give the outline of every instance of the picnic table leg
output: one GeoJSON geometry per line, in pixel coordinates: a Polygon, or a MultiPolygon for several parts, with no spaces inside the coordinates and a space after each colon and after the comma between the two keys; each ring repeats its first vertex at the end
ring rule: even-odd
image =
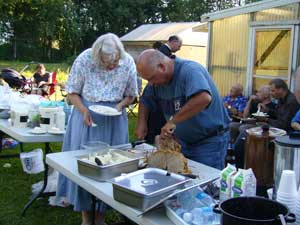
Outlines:
{"type": "Polygon", "coordinates": [[[23,152],[24,152],[24,147],[22,142],[20,142],[20,151],[23,152]]]}
{"type": "MultiPolygon", "coordinates": [[[[29,200],[24,207],[22,213],[20,214],[24,217],[27,210],[33,203],[37,198],[45,196],[53,196],[55,192],[43,193],[47,185],[48,179],[48,171],[49,167],[48,166],[45,162],[45,160],[46,156],[44,159],[45,168],[44,173],[44,180],[43,185],[41,189],[38,193],[32,195],[29,200]]],[[[45,142],[45,155],[51,152],[50,145],[51,144],[47,142],[46,144],[45,142]]]]}

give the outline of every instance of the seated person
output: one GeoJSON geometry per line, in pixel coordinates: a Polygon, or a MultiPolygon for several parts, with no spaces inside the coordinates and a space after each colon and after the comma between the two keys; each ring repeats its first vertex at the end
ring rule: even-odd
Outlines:
{"type": "Polygon", "coordinates": [[[51,84],[50,78],[50,74],[47,72],[45,66],[42,64],[38,64],[36,68],[36,71],[33,76],[33,89],[31,93],[36,94],[43,95],[47,95],[48,93],[49,84],[51,84]]]}
{"type": "Polygon", "coordinates": [[[293,118],[291,124],[292,129],[298,131],[300,131],[300,110],[298,110],[298,112],[296,114],[293,118]]]}
{"type": "Polygon", "coordinates": [[[282,129],[288,132],[291,131],[291,122],[294,116],[300,107],[299,103],[297,101],[295,96],[288,88],[287,84],[281,79],[274,79],[270,81],[270,86],[271,94],[273,98],[278,100],[278,103],[275,109],[268,108],[267,106],[263,105],[261,107],[263,112],[266,112],[270,117],[262,119],[265,123],[266,122],[270,125],[277,128],[282,129]]]}
{"type": "MultiPolygon", "coordinates": [[[[269,108],[268,106],[261,104],[261,111],[268,113],[269,117],[264,118],[260,121],[262,121],[270,125],[270,126],[282,129],[288,132],[292,130],[291,123],[293,117],[299,109],[299,104],[296,99],[294,94],[290,92],[287,85],[284,80],[276,78],[277,79],[273,79],[269,82],[271,94],[273,98],[278,100],[278,103],[275,107],[275,109],[269,108]]],[[[234,147],[236,158],[236,166],[239,168],[243,168],[244,162],[244,140],[247,135],[245,131],[240,134],[235,143],[234,147]]]]}
{"type": "MultiPolygon", "coordinates": [[[[255,95],[250,96],[245,108],[244,107],[243,118],[253,117],[252,116],[252,114],[257,112],[258,111],[258,107],[259,105],[262,112],[264,107],[260,105],[266,106],[266,107],[274,110],[275,109],[275,105],[271,100],[270,91],[270,87],[267,85],[265,85],[261,87],[260,88],[255,95]]],[[[252,123],[252,124],[248,123],[242,124],[238,122],[231,122],[229,126],[230,126],[230,128],[231,142],[234,143],[240,132],[242,132],[245,130],[255,126],[256,125],[252,123]]]]}
{"type": "Polygon", "coordinates": [[[242,95],[243,90],[243,86],[240,84],[235,84],[231,87],[229,95],[225,96],[223,99],[223,104],[225,108],[227,108],[229,114],[231,118],[235,119],[240,118],[243,116],[243,112],[246,105],[247,101],[246,97],[242,95]]]}

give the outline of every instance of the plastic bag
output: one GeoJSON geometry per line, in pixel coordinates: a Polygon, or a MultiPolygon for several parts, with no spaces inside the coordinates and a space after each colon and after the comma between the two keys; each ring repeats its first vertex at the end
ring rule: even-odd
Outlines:
{"type": "Polygon", "coordinates": [[[45,170],[43,159],[43,153],[42,149],[36,149],[30,152],[24,152],[20,153],[20,157],[22,165],[24,172],[28,173],[29,174],[34,174],[39,173],[45,170]]]}

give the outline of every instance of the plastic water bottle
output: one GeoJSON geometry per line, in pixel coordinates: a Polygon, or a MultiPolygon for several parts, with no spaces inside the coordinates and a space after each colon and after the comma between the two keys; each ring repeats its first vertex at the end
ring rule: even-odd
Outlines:
{"type": "Polygon", "coordinates": [[[197,188],[199,187],[195,187],[188,190],[177,195],[177,200],[181,208],[185,209],[185,210],[189,211],[196,207],[200,207],[195,205],[196,201],[196,197],[199,192],[201,192],[201,189],[197,188]]]}
{"type": "Polygon", "coordinates": [[[192,209],[193,207],[193,199],[191,199],[191,195],[192,196],[190,191],[191,190],[187,191],[181,193],[177,195],[177,200],[180,206],[180,208],[185,209],[183,210],[188,210],[188,211],[192,209]]]}
{"type": "Polygon", "coordinates": [[[198,207],[209,207],[214,205],[214,201],[211,196],[210,196],[204,192],[199,192],[196,196],[195,202],[195,206],[198,207]]]}
{"type": "Polygon", "coordinates": [[[192,223],[195,225],[211,225],[215,223],[215,216],[213,211],[211,207],[202,207],[200,208],[194,208],[191,212],[193,219],[192,223]]]}
{"type": "Polygon", "coordinates": [[[185,212],[186,214],[186,210],[183,209],[183,208],[178,208],[175,212],[178,216],[182,216],[185,212]]]}
{"type": "Polygon", "coordinates": [[[192,213],[188,212],[187,212],[185,213],[184,213],[182,217],[185,222],[190,223],[193,221],[193,217],[192,213]]]}
{"type": "Polygon", "coordinates": [[[64,131],[65,129],[65,113],[63,109],[63,105],[61,105],[58,107],[58,111],[56,115],[56,125],[58,129],[59,127],[59,130],[64,131]]]}

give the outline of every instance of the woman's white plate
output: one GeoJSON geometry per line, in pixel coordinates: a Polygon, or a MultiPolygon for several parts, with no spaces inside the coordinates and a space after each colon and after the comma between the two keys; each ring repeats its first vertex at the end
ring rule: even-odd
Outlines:
{"type": "Polygon", "coordinates": [[[28,133],[35,134],[44,134],[47,132],[44,130],[39,130],[32,129],[28,131],[30,132],[28,133]]]}
{"type": "Polygon", "coordinates": [[[109,106],[97,105],[92,105],[88,107],[90,108],[89,109],[94,112],[98,114],[99,114],[107,116],[118,116],[122,114],[122,112],[117,110],[116,108],[108,107],[109,106]]]}
{"type": "Polygon", "coordinates": [[[65,131],[61,130],[48,130],[48,133],[53,134],[59,135],[64,134],[65,134],[65,131]]]}

